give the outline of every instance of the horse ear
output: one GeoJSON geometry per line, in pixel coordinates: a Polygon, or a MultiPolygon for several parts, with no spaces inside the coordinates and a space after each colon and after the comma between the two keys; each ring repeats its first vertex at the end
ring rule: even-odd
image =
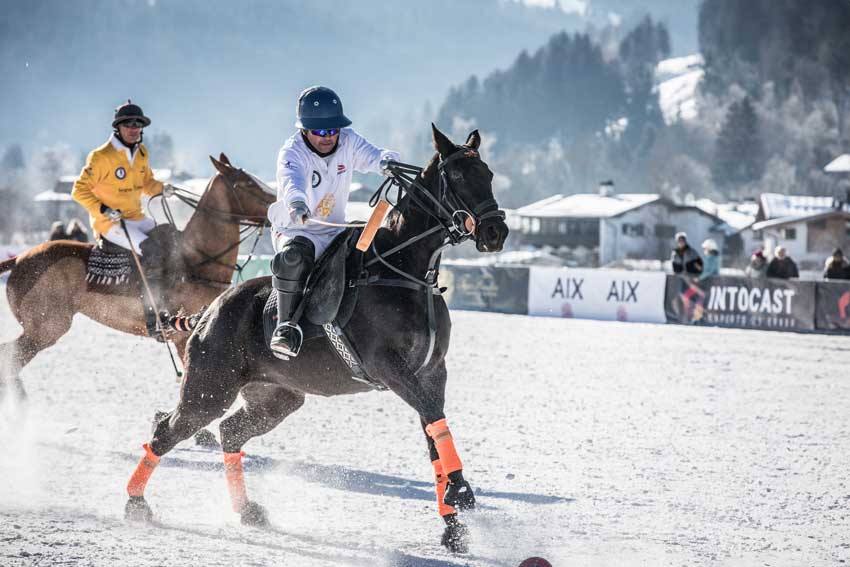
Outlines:
{"type": "Polygon", "coordinates": [[[215,159],[213,156],[209,156],[212,163],[214,167],[219,173],[224,174],[228,173],[228,169],[226,165],[220,161],[215,159]]]}
{"type": "Polygon", "coordinates": [[[223,153],[220,153],[219,161],[228,166],[232,167],[232,165],[230,161],[226,155],[222,152],[223,153]]]}
{"type": "Polygon", "coordinates": [[[477,129],[470,133],[466,142],[465,145],[472,148],[477,150],[479,147],[481,142],[481,138],[478,130],[477,129]]]}
{"type": "Polygon", "coordinates": [[[455,146],[432,122],[432,135],[436,151],[443,157],[450,155],[455,150],[455,146]]]}

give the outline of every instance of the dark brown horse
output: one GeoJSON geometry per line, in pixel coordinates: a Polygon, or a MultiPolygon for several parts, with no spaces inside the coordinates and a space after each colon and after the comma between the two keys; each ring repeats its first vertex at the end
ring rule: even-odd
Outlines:
{"type": "MultiPolygon", "coordinates": [[[[25,394],[18,374],[39,352],[51,346],[70,329],[74,314],[80,313],[107,326],[131,334],[147,336],[145,317],[140,288],[136,285],[116,286],[94,285],[86,281],[87,262],[93,246],[69,241],[53,241],[36,246],[0,264],[0,273],[11,270],[6,289],[11,311],[24,330],[16,340],[0,345],[0,389],[6,384],[14,388],[21,397],[25,394]]],[[[252,176],[232,166],[223,153],[220,160],[211,159],[217,171],[210,181],[183,233],[179,252],[186,270],[185,277],[166,292],[167,303],[159,308],[174,312],[192,313],[209,304],[230,285],[237,258],[241,222],[264,224],[268,207],[275,199],[252,176]]],[[[188,334],[171,336],[181,360],[188,334]]]]}
{"type": "MultiPolygon", "coordinates": [[[[390,218],[389,227],[379,229],[372,248],[364,258],[370,277],[357,280],[365,284],[345,330],[368,375],[406,401],[419,414],[435,472],[438,509],[446,524],[442,543],[455,552],[466,550],[466,530],[456,513],[474,506],[474,495],[461,466],[443,410],[447,377],[445,358],[449,345],[451,324],[448,309],[435,284],[439,253],[447,246],[472,238],[480,252],[499,252],[509,231],[492,193],[492,173],[477,153],[481,137],[474,131],[463,146],[456,146],[434,127],[433,134],[437,154],[406,191],[390,218]]],[[[186,371],[177,408],[160,420],[128,487],[127,515],[131,518],[150,518],[151,512],[143,496],[145,485],[160,457],[228,410],[240,392],[246,405],[220,423],[222,447],[233,505],[244,523],[265,524],[264,509],[247,498],[242,473],[241,448],[249,439],[270,431],[303,405],[306,394],[332,396],[367,391],[370,387],[351,379],[352,373],[325,337],[307,340],[298,358],[283,362],[273,356],[264,337],[262,311],[271,289],[270,278],[258,278],[233,287],[217,299],[203,315],[187,346],[186,371]]],[[[397,180],[414,167],[389,164],[397,180]]]]}

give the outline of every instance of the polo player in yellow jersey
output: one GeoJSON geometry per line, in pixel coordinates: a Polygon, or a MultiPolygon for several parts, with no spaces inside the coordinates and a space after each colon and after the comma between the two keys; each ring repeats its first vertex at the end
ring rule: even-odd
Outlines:
{"type": "MultiPolygon", "coordinates": [[[[141,263],[151,287],[159,288],[163,272],[163,251],[154,246],[145,246],[148,234],[157,224],[154,220],[145,216],[141,204],[142,193],[152,197],[161,194],[168,196],[173,194],[173,187],[154,179],[149,163],[148,151],[142,143],[142,129],[152,123],[140,107],[129,100],[116,109],[112,125],[114,130],[107,142],[90,153],[83,169],[72,190],[72,197],[88,211],[95,238],[99,242],[103,239],[123,248],[132,249],[140,256],[141,263]]],[[[156,288],[154,295],[160,296],[156,288]]]]}

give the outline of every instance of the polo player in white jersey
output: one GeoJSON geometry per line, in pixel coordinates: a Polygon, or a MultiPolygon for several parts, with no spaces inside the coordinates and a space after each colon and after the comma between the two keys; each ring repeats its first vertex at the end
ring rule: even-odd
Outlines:
{"type": "Polygon", "coordinates": [[[352,122],[344,115],[342,103],[334,91],[322,86],[315,86],[304,90],[298,98],[295,127],[299,129],[284,144],[279,153],[277,163],[277,201],[269,208],[268,216],[273,228],[272,237],[276,254],[272,262],[273,286],[278,292],[278,322],[269,346],[278,358],[285,359],[297,356],[304,338],[299,325],[291,319],[302,298],[307,279],[314,266],[314,262],[343,228],[312,222],[311,219],[336,224],[345,224],[345,210],[354,171],[382,173],[381,162],[386,159],[399,160],[399,153],[376,147],[349,127],[352,122]]]}

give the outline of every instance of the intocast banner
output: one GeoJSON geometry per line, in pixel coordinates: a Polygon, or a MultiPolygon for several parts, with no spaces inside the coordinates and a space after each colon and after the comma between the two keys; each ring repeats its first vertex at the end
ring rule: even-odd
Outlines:
{"type": "Polygon", "coordinates": [[[816,327],[820,329],[834,331],[845,331],[850,330],[850,282],[818,282],[817,288],[816,327]]]}
{"type": "Polygon", "coordinates": [[[666,322],[664,307],[666,276],[660,272],[641,272],[621,270],[531,267],[529,274],[528,299],[528,315],[585,318],[591,319],[662,323],[666,322]]]}
{"type": "Polygon", "coordinates": [[[668,281],[665,308],[669,322],[730,327],[782,330],[814,330],[815,294],[815,283],[776,279],[758,279],[723,277],[713,277],[698,282],[679,276],[670,276],[668,281]]]}

